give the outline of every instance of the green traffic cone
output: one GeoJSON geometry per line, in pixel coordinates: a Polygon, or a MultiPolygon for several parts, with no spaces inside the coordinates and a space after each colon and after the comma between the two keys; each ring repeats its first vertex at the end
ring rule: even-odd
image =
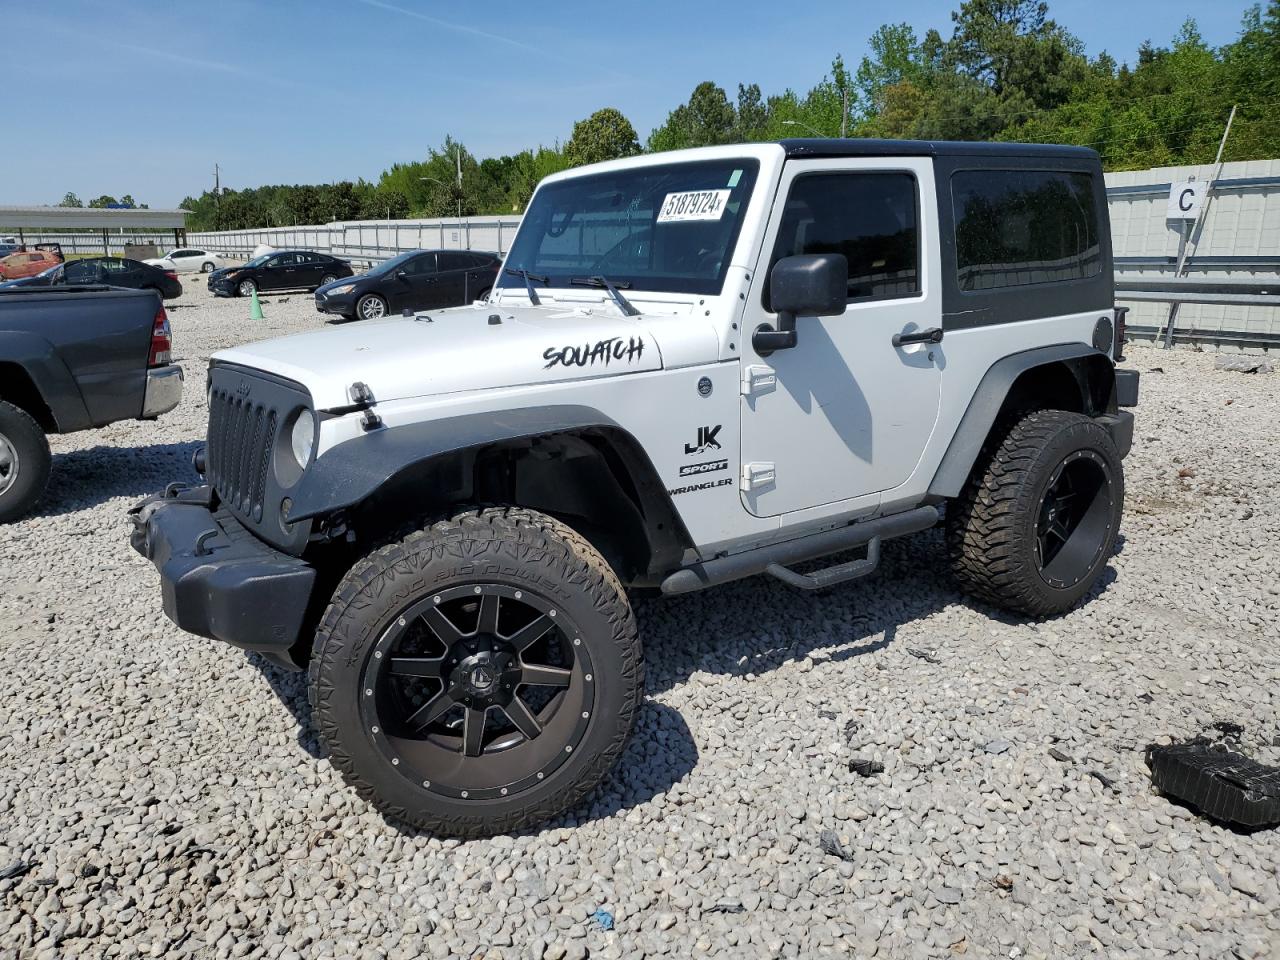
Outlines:
{"type": "Polygon", "coordinates": [[[249,320],[265,320],[256,287],[251,294],[251,307],[249,320]]]}

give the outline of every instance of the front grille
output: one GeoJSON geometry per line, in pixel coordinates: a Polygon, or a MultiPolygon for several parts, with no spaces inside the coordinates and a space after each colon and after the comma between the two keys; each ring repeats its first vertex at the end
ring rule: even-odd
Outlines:
{"type": "Polygon", "coordinates": [[[271,456],[279,424],[278,410],[249,398],[243,398],[215,384],[209,394],[209,418],[206,457],[206,477],[223,502],[242,515],[258,522],[262,520],[271,456]]]}

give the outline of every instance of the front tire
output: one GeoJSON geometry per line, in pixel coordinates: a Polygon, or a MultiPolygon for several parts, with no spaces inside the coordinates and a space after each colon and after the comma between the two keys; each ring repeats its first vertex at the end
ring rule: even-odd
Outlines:
{"type": "Polygon", "coordinates": [[[946,536],[952,571],[963,589],[980,600],[1035,618],[1065,613],[1091,591],[1112,553],[1122,514],[1124,486],[1121,456],[1106,430],[1086,415],[1061,411],[1034,411],[1013,422],[985,451],[961,495],[948,507],[946,536]]]}
{"type": "Polygon", "coordinates": [[[36,504],[46,487],[51,469],[51,454],[47,439],[40,425],[25,411],[9,403],[0,401],[0,523],[5,523],[18,518],[26,513],[36,504]]]}
{"type": "Polygon", "coordinates": [[[258,288],[256,283],[250,279],[246,279],[239,283],[237,289],[239,296],[246,297],[251,297],[258,288]]]}
{"type": "Polygon", "coordinates": [[[367,294],[359,298],[356,305],[356,314],[359,319],[364,320],[380,319],[388,314],[388,305],[386,300],[377,294],[367,294]]]}
{"type": "Polygon", "coordinates": [[[617,761],[630,734],[643,691],[643,659],[636,626],[622,586],[598,552],[571,528],[543,514],[518,508],[490,508],[462,513],[379,549],[355,565],[340,584],[316,632],[309,675],[309,694],[320,735],[335,766],[359,793],[395,819],[445,836],[476,837],[530,827],[579,804],[617,761]]]}

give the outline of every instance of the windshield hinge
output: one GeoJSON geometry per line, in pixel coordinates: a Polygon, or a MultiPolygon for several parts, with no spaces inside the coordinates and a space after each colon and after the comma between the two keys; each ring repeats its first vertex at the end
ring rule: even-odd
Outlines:
{"type": "Polygon", "coordinates": [[[740,486],[743,491],[749,491],[772,485],[776,482],[776,471],[774,462],[751,462],[743,464],[740,486]]]}
{"type": "Polygon", "coordinates": [[[773,368],[759,364],[752,364],[744,367],[741,384],[741,392],[743,396],[750,397],[758,393],[766,392],[776,388],[776,374],[773,368]]]}

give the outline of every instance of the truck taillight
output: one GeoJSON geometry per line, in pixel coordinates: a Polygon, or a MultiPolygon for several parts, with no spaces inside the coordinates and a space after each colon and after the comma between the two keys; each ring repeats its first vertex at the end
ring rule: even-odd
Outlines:
{"type": "Polygon", "coordinates": [[[1126,340],[1126,315],[1130,308],[1118,306],[1115,308],[1114,339],[1112,358],[1116,363],[1124,360],[1123,351],[1126,340]]]}
{"type": "Polygon", "coordinates": [[[148,366],[153,367],[166,365],[171,362],[171,331],[166,312],[161,304],[154,318],[148,366]]]}

